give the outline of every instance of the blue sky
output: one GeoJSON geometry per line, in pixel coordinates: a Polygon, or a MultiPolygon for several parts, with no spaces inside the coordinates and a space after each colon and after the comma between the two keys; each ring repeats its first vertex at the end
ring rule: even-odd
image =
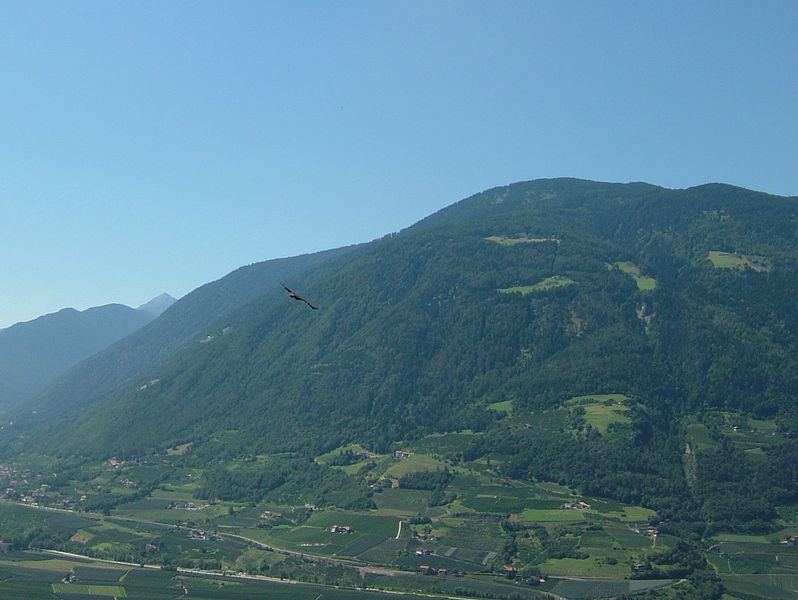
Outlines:
{"type": "Polygon", "coordinates": [[[798,40],[798,3],[791,1],[455,1],[127,2],[0,1],[0,225],[0,327],[69,306],[81,309],[113,301],[135,306],[164,291],[179,296],[244,264],[366,241],[405,227],[444,206],[489,187],[541,177],[571,176],[610,181],[643,181],[679,188],[717,180],[782,195],[798,195],[798,40]]]}

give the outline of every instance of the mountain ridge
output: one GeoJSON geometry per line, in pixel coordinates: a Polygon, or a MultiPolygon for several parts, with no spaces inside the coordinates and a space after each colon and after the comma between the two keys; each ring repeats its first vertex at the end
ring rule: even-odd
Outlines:
{"type": "MultiPolygon", "coordinates": [[[[573,311],[596,312],[586,317],[585,333],[572,339],[559,328],[551,332],[555,341],[549,357],[545,353],[536,359],[542,366],[548,361],[563,361],[574,352],[568,349],[585,345],[582,338],[611,345],[611,337],[601,341],[611,330],[630,336],[642,354],[621,352],[615,363],[607,363],[608,372],[582,375],[576,381],[592,378],[609,390],[613,381],[641,381],[634,385],[650,394],[662,394],[650,379],[633,378],[626,366],[631,356],[654,356],[655,350],[633,307],[622,309],[625,303],[639,304],[643,292],[635,291],[634,281],[620,271],[608,270],[605,265],[634,258],[643,271],[653,274],[662,285],[648,294],[660,317],[664,310],[657,308],[660,293],[667,302],[671,286],[688,270],[697,283],[709,277],[719,280],[727,278],[728,272],[707,270],[705,250],[683,246],[690,241],[684,233],[676,236],[666,233],[674,227],[701,227],[707,229],[710,240],[701,243],[708,248],[719,230],[724,235],[737,237],[741,251],[758,251],[756,241],[745,242],[747,233],[759,228],[772,234],[771,226],[752,220],[744,229],[729,221],[712,221],[703,213],[725,205],[733,214],[746,215],[752,205],[762,212],[761,195],[739,188],[692,188],[673,191],[646,184],[605,184],[585,180],[537,180],[487,190],[431,215],[400,234],[373,242],[334,267],[322,267],[303,276],[302,291],[329,310],[323,311],[309,329],[304,325],[307,316],[284,310],[279,289],[252,301],[198,337],[209,341],[201,345],[196,338],[183,367],[175,367],[175,382],[184,378],[178,374],[180,368],[192,370],[191,361],[205,365],[189,378],[194,382],[169,398],[194,398],[189,423],[179,433],[173,427],[180,419],[169,420],[158,427],[172,427],[173,435],[161,443],[172,444],[203,429],[202,409],[219,414],[219,397],[199,409],[196,382],[218,391],[210,372],[222,382],[240,378],[240,373],[253,373],[239,383],[224,383],[229,402],[251,406],[247,410],[251,418],[241,421],[227,414],[223,420],[232,429],[242,426],[252,435],[264,422],[256,417],[256,405],[265,401],[264,391],[254,394],[251,386],[264,384],[264,373],[272,373],[267,395],[271,404],[278,402],[280,410],[294,413],[289,401],[276,398],[294,398],[295,405],[314,412],[317,419],[330,408],[325,401],[315,408],[307,395],[296,395],[302,387],[314,398],[324,386],[319,385],[319,380],[330,386],[336,377],[323,372],[308,379],[287,357],[293,357],[297,364],[341,364],[334,358],[354,351],[353,360],[360,363],[364,351],[352,349],[358,347],[371,349],[381,366],[388,357],[415,355],[416,362],[423,357],[431,361],[440,360],[436,352],[446,352],[447,360],[454,360],[444,341],[437,337],[434,340],[436,351],[426,352],[429,343],[401,351],[395,346],[392,349],[371,339],[395,340],[397,330],[409,337],[435,330],[437,325],[428,316],[422,318],[425,325],[418,332],[409,325],[418,318],[400,310],[417,310],[433,301],[439,304],[459,301],[458,291],[474,295],[487,309],[496,310],[497,301],[508,305],[504,308],[515,311],[522,309],[510,295],[496,295],[495,291],[549,276],[570,276],[579,284],[547,292],[570,301],[573,311]],[[424,275],[425,265],[432,265],[431,260],[451,260],[446,257],[458,243],[464,251],[476,253],[474,279],[464,273],[446,273],[429,267],[436,275],[424,275]],[[529,263],[502,265],[500,257],[517,260],[504,250],[502,244],[486,241],[491,234],[553,236],[543,241],[521,245],[529,263]],[[228,373],[220,372],[214,362],[229,362],[228,348],[231,342],[256,353],[228,373]],[[610,310],[591,305],[578,291],[586,286],[605,299],[610,310]],[[282,354],[270,360],[281,367],[255,367],[258,352],[274,353],[279,346],[282,354]],[[624,298],[617,297],[616,289],[606,287],[612,281],[615,288],[623,290],[624,298]],[[357,301],[347,291],[356,288],[361,300],[357,301]],[[284,379],[286,373],[294,373],[296,382],[284,379]],[[566,255],[563,251],[565,244],[576,254],[566,255]],[[425,246],[438,254],[424,254],[425,246]],[[659,228],[657,219],[669,219],[659,228]],[[337,323],[335,315],[348,325],[337,323]],[[589,337],[591,325],[597,331],[589,337]],[[230,326],[227,334],[219,333],[230,326]]],[[[498,385],[492,391],[486,383],[476,385],[469,369],[462,374],[471,378],[468,388],[444,384],[441,398],[452,395],[473,398],[459,407],[466,412],[459,416],[435,417],[451,427],[467,424],[466,413],[484,425],[490,421],[477,398],[486,396],[501,400],[505,392],[500,390],[520,386],[524,393],[543,394],[539,384],[529,385],[541,377],[502,366],[513,383],[498,385]]],[[[384,403],[423,393],[420,382],[425,370],[419,363],[409,378],[417,383],[381,385],[383,400],[372,397],[363,383],[351,389],[361,397],[355,404],[365,410],[385,413],[384,403]]],[[[131,405],[103,409],[105,416],[118,424],[145,414],[145,403],[137,392],[127,392],[131,405]]],[[[97,417],[82,429],[81,439],[97,438],[97,430],[118,443],[124,439],[119,426],[101,425],[97,417]]],[[[158,389],[147,390],[142,397],[157,399],[169,385],[162,375],[163,367],[145,377],[160,380],[158,389]]],[[[556,304],[533,297],[538,310],[553,311],[560,323],[568,321],[556,304]]],[[[597,383],[565,384],[562,378],[551,375],[574,393],[587,393],[597,383]]],[[[431,431],[433,419],[403,418],[406,425],[415,422],[422,432],[431,431]]],[[[381,446],[401,438],[399,431],[371,442],[381,446]]],[[[791,208],[793,200],[775,197],[776,209],[791,208]]],[[[509,339],[517,338],[510,321],[503,326],[509,339]]],[[[380,366],[380,371],[390,382],[398,373],[391,375],[391,368],[380,366]]],[[[318,448],[326,448],[338,440],[334,434],[318,448]]],[[[529,320],[529,332],[534,337],[540,335],[529,320]]],[[[558,368],[573,372],[574,367],[564,363],[558,368]]],[[[783,277],[783,269],[764,278],[783,277]]],[[[112,451],[129,451],[132,447],[116,446],[112,451]]],[[[458,305],[458,310],[467,314],[468,306],[458,305]]],[[[163,407],[156,401],[152,410],[160,411],[163,407]]],[[[137,444],[148,436],[134,436],[137,444]]],[[[389,419],[400,428],[396,415],[389,419]]],[[[655,325],[653,335],[663,335],[655,325]]],[[[239,348],[233,354],[245,358],[239,348]]],[[[517,317],[528,321],[532,314],[517,317]]],[[[603,351],[605,361],[613,355],[603,351]]],[[[468,264],[464,254],[458,258],[468,264]]],[[[299,428],[292,416],[289,421],[299,428]]],[[[478,355],[468,361],[479,361],[478,355]]]]}
{"type": "Polygon", "coordinates": [[[138,331],[120,340],[75,366],[52,383],[29,401],[30,409],[40,411],[67,407],[87,402],[111,391],[178,350],[193,336],[219,318],[263,293],[281,293],[274,281],[292,277],[311,267],[355,250],[357,245],[289,258],[274,259],[241,267],[215,281],[202,285],[171,305],[160,315],[138,331]]]}
{"type": "Polygon", "coordinates": [[[67,308],[23,322],[18,323],[0,331],[0,406],[7,407],[21,404],[35,396],[50,382],[81,361],[134,331],[152,320],[152,314],[120,304],[109,304],[80,311],[73,308],[67,308]]]}

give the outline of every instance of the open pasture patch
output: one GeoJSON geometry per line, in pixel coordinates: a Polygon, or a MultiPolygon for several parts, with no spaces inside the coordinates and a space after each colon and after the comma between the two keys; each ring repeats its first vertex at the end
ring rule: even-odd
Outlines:
{"type": "Polygon", "coordinates": [[[715,268],[743,270],[749,269],[758,272],[768,272],[772,271],[772,265],[766,257],[719,251],[709,251],[707,258],[715,268]]]}
{"type": "Polygon", "coordinates": [[[578,284],[577,282],[565,276],[554,275],[546,278],[532,285],[508,287],[509,288],[497,288],[498,293],[509,294],[517,293],[525,295],[542,292],[578,284]]]}
{"type": "Polygon", "coordinates": [[[560,244],[561,242],[559,238],[553,237],[532,237],[526,236],[508,237],[495,235],[484,238],[487,240],[504,246],[514,246],[520,244],[532,244],[553,243],[560,244]]]}
{"type": "Polygon", "coordinates": [[[318,456],[313,460],[321,465],[325,465],[330,462],[334,458],[339,456],[345,452],[350,451],[356,454],[362,454],[364,458],[366,458],[371,455],[365,448],[358,444],[352,443],[337,448],[318,456]]]}
{"type": "Polygon", "coordinates": [[[584,411],[584,421],[601,433],[605,433],[611,423],[631,423],[628,413],[629,407],[626,403],[628,397],[622,394],[599,394],[574,397],[565,402],[565,406],[570,408],[581,407],[584,411]]]}
{"type": "Polygon", "coordinates": [[[497,402],[489,404],[488,408],[498,412],[501,412],[507,415],[512,415],[513,409],[512,400],[504,400],[506,401],[497,402]]]}
{"type": "Polygon", "coordinates": [[[521,514],[521,519],[527,522],[549,523],[564,522],[578,522],[588,520],[588,517],[580,510],[558,508],[556,509],[534,509],[530,508],[525,510],[521,514]]]}
{"type": "Polygon", "coordinates": [[[617,262],[607,266],[611,268],[616,268],[629,275],[633,278],[639,290],[645,291],[654,289],[656,286],[656,279],[652,277],[643,274],[639,266],[631,262],[625,261],[621,262],[617,262]]]}
{"type": "Polygon", "coordinates": [[[408,458],[404,459],[399,459],[385,471],[385,476],[395,478],[399,478],[412,472],[425,471],[433,471],[437,469],[442,469],[447,465],[443,461],[429,454],[415,453],[408,458]]]}

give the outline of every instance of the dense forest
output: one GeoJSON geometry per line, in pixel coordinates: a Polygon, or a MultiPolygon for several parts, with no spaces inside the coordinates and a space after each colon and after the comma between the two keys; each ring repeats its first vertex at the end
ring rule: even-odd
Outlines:
{"type": "MultiPolygon", "coordinates": [[[[133,457],[191,442],[185,464],[278,453],[293,457],[256,471],[210,470],[200,493],[205,496],[259,499],[299,479],[319,490],[319,498],[352,506],[368,506],[369,493],[308,459],[353,441],[374,452],[385,452],[432,433],[468,430],[481,433],[457,459],[500,457],[503,471],[511,477],[556,481],[594,495],[650,506],[674,527],[700,535],[719,530],[766,532],[780,504],[798,501],[798,406],[798,201],[718,184],[674,191],[645,184],[622,185],[559,179],[527,182],[485,191],[443,210],[408,229],[297,271],[289,284],[321,308],[316,312],[271,291],[224,315],[160,362],[152,362],[123,387],[73,406],[60,404],[56,419],[21,414],[16,429],[3,431],[2,446],[7,455],[32,446],[60,456],[133,457]],[[731,444],[712,420],[720,414],[775,423],[779,434],[759,452],[750,454],[731,444]],[[629,417],[602,430],[587,423],[579,410],[563,408],[569,399],[592,394],[624,394],[629,417]],[[506,401],[529,422],[519,427],[489,405],[506,401]],[[690,441],[691,422],[715,436],[701,449],[690,441]],[[543,422],[552,415],[568,412],[568,419],[547,430],[543,422]]],[[[446,473],[400,481],[400,485],[440,491],[445,499],[446,473]]]]}

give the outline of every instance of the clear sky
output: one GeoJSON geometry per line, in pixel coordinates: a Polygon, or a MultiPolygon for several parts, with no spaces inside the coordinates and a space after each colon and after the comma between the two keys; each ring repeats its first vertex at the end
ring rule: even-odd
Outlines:
{"type": "Polygon", "coordinates": [[[489,187],[541,177],[570,176],[609,181],[645,181],[674,188],[721,181],[783,195],[798,195],[798,3],[793,0],[577,1],[424,0],[208,1],[0,1],[0,327],[69,306],[80,309],[111,302],[137,305],[164,291],[178,297],[245,264],[366,241],[405,227],[446,205],[489,187]]]}

